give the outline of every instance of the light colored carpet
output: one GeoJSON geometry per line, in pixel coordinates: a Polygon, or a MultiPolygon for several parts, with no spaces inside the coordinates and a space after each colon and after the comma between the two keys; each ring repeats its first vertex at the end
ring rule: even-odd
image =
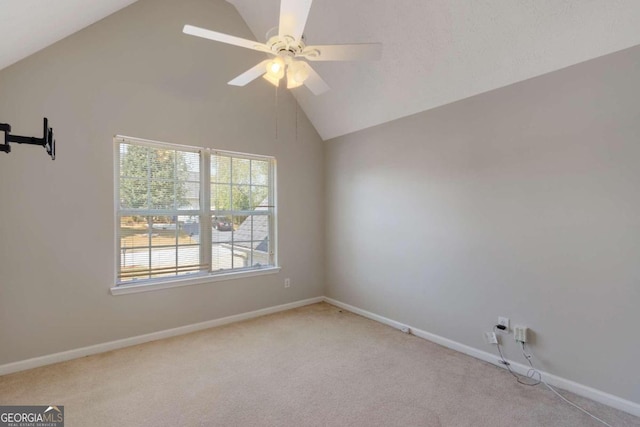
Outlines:
{"type": "MultiPolygon", "coordinates": [[[[256,319],[0,377],[0,404],[56,404],[65,406],[66,426],[439,426],[601,426],[598,422],[566,404],[542,386],[533,388],[520,385],[505,371],[491,365],[326,304],[322,303],[256,319]]],[[[597,403],[563,392],[569,398],[615,426],[639,426],[640,419],[597,403]]]]}

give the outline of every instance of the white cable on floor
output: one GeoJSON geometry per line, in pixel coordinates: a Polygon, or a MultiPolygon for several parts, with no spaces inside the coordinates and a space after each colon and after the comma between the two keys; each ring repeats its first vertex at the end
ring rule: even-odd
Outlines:
{"type": "Polygon", "coordinates": [[[557,391],[544,381],[542,381],[542,383],[563,400],[567,403],[578,409],[598,421],[605,425],[605,426],[612,427],[611,425],[594,415],[567,399],[557,392],[557,391]]]}
{"type": "Polygon", "coordinates": [[[532,355],[525,353],[525,342],[521,342],[522,346],[523,356],[526,358],[530,365],[532,370],[538,374],[541,382],[554,393],[564,401],[574,407],[586,414],[590,416],[604,425],[608,427],[613,427],[608,423],[587,411],[576,404],[570,401],[563,396],[552,387],[548,383],[542,379],[542,375],[533,365],[531,361],[532,355]]]}

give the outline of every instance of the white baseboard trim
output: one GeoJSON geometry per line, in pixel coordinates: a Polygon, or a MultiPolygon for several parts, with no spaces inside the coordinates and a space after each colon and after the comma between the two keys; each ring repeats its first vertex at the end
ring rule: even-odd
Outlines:
{"type": "MultiPolygon", "coordinates": [[[[466,345],[390,319],[325,296],[324,301],[335,306],[398,329],[410,328],[411,334],[487,362],[504,369],[506,368],[498,362],[498,355],[477,349],[466,345]]],[[[573,381],[555,375],[540,371],[544,380],[549,384],[606,405],[640,417],[640,404],[613,395],[573,381]]],[[[526,375],[529,370],[528,366],[509,360],[512,370],[522,375],[526,375]]]]}
{"type": "MultiPolygon", "coordinates": [[[[44,356],[37,357],[0,366],[0,376],[21,371],[131,346],[211,328],[317,303],[323,301],[351,312],[398,329],[409,328],[412,334],[419,337],[487,362],[504,369],[504,366],[500,365],[496,354],[483,351],[376,314],[328,297],[317,297],[271,307],[171,329],[99,344],[44,356]]],[[[640,417],[640,404],[613,395],[555,375],[540,371],[545,381],[551,385],[640,417]]],[[[526,376],[528,366],[509,360],[513,371],[526,376]]]]}
{"type": "Polygon", "coordinates": [[[175,328],[127,338],[66,351],[2,365],[0,365],[0,376],[25,370],[70,360],[82,357],[167,338],[237,322],[300,307],[325,301],[322,296],[294,302],[221,318],[175,328]]]}

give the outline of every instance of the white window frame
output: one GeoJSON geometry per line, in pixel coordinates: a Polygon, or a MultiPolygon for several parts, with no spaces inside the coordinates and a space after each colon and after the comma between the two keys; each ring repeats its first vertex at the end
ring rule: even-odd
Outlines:
{"type": "Polygon", "coordinates": [[[116,257],[114,281],[115,285],[110,290],[113,295],[118,295],[170,288],[235,279],[267,274],[279,273],[277,242],[277,201],[276,162],[275,157],[167,143],[119,135],[115,135],[114,140],[114,186],[115,250],[116,257]],[[200,153],[200,205],[198,210],[180,210],[178,215],[199,216],[200,234],[200,264],[209,263],[209,270],[200,272],[163,278],[153,278],[122,282],[118,280],[120,272],[121,253],[120,216],[137,215],[174,215],[176,211],[168,211],[164,213],[150,209],[121,209],[120,204],[120,143],[132,144],[154,148],[200,153]],[[255,215],[255,211],[215,211],[211,209],[210,197],[211,191],[210,162],[213,155],[219,155],[242,159],[266,161],[270,162],[269,185],[269,206],[268,210],[269,224],[269,246],[272,263],[265,266],[239,268],[211,271],[212,244],[207,242],[212,242],[212,215],[255,215]]]}

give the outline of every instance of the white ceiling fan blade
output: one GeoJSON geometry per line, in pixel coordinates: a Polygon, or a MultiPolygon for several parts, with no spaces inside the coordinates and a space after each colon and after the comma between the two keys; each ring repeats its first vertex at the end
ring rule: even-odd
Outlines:
{"type": "Polygon", "coordinates": [[[309,75],[305,81],[304,80],[304,85],[315,95],[319,95],[329,90],[329,86],[327,84],[317,73],[310,65],[306,64],[309,75]]]}
{"type": "Polygon", "coordinates": [[[228,82],[229,85],[240,86],[244,86],[254,80],[266,73],[266,68],[267,64],[271,60],[265,60],[228,82]]]}
{"type": "Polygon", "coordinates": [[[382,51],[382,44],[376,43],[370,44],[353,44],[331,45],[321,45],[307,46],[301,55],[310,61],[339,61],[362,60],[375,60],[380,59],[382,51]]]}
{"type": "Polygon", "coordinates": [[[190,25],[185,25],[182,31],[186,34],[204,38],[220,42],[255,50],[266,52],[270,52],[269,48],[265,45],[256,41],[241,38],[222,33],[217,32],[190,25]]]}
{"type": "Polygon", "coordinates": [[[312,0],[281,0],[281,4],[279,26],[279,36],[292,36],[297,42],[302,36],[309,12],[311,6],[312,0]]]}

